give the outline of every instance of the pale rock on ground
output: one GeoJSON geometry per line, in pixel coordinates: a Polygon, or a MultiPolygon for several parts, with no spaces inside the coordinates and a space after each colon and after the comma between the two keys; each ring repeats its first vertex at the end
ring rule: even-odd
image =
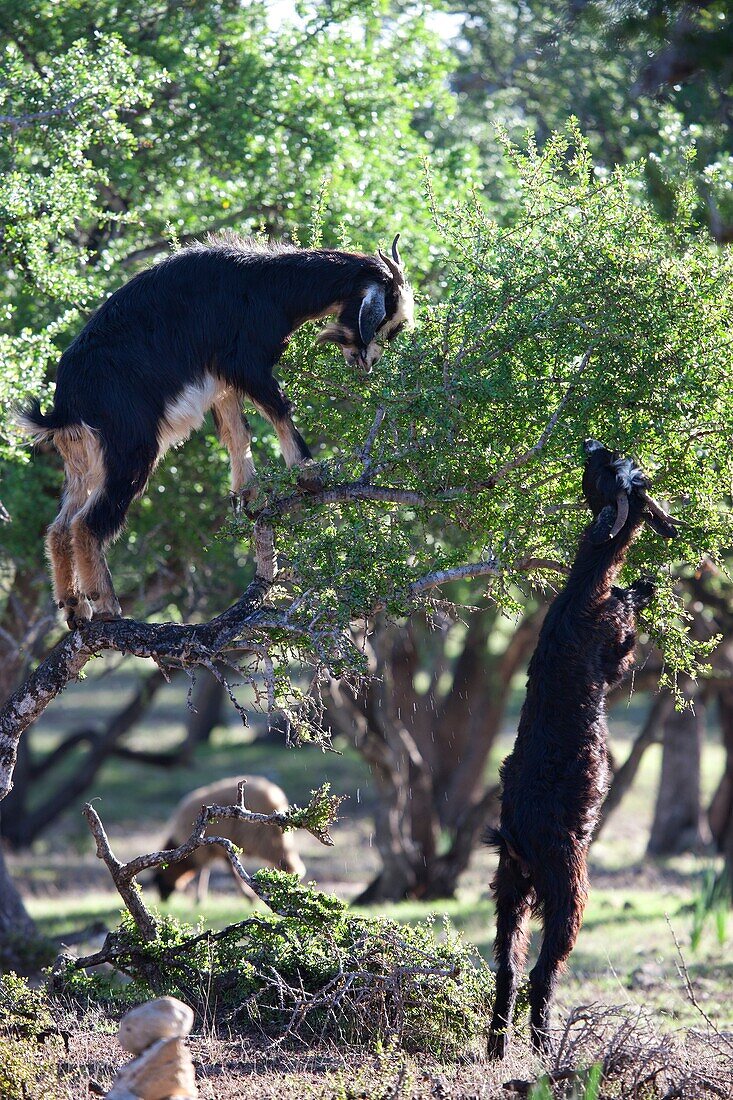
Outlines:
{"type": "Polygon", "coordinates": [[[118,1038],[123,1049],[138,1056],[118,1071],[111,1090],[107,1094],[107,1100],[197,1100],[198,1094],[191,1055],[184,1040],[193,1025],[193,1013],[189,1006],[173,997],[164,997],[151,1001],[132,1010],[121,1021],[118,1038]]]}

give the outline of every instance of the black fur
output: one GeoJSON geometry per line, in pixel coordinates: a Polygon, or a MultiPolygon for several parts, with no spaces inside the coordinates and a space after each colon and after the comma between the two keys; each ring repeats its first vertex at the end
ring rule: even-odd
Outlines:
{"type": "MultiPolygon", "coordinates": [[[[397,309],[392,275],[376,257],[323,249],[308,251],[285,247],[260,248],[245,240],[230,236],[184,249],[131,279],[103,304],[60,358],[54,409],[44,416],[35,400],[24,413],[25,419],[42,432],[84,423],[99,433],[106,469],[105,491],[87,516],[88,527],[99,540],[106,542],[120,530],[131,501],[143,492],[158,455],[158,437],[166,406],[189,384],[202,382],[209,373],[258,405],[273,421],[288,416],[291,406],[272,373],[293,331],[308,319],[321,315],[332,306],[341,306],[339,321],[352,332],[355,345],[360,346],[358,315],[365,289],[375,283],[384,288],[388,319],[397,309]]],[[[311,456],[306,444],[296,432],[296,442],[303,459],[311,456]]]]}
{"type": "Polygon", "coordinates": [[[607,539],[616,515],[616,500],[620,485],[616,454],[600,447],[588,456],[583,481],[584,492],[595,518],[584,531],[568,580],[547,614],[529,667],[527,690],[514,749],[501,768],[502,791],[500,827],[486,837],[501,855],[493,884],[497,922],[495,956],[498,964],[495,1008],[489,1041],[489,1055],[503,1057],[526,953],[526,925],[531,911],[541,916],[544,932],[540,956],[530,976],[531,1033],[534,1044],[541,1049],[549,1048],[549,1011],[557,976],[578,935],[588,889],[586,857],[609,777],[605,693],[631,665],[636,638],[636,612],[649,603],[655,589],[651,581],[642,578],[626,590],[612,584],[645,517],[645,504],[638,492],[649,484],[637,467],[626,467],[629,513],[625,524],[613,539],[607,539]],[[607,525],[605,542],[598,540],[607,525]]]}

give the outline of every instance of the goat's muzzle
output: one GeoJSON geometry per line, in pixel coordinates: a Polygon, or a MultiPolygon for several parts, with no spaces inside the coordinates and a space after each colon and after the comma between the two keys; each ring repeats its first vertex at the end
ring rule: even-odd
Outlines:
{"type": "Polygon", "coordinates": [[[347,363],[351,366],[359,369],[361,373],[367,375],[371,374],[374,365],[378,362],[382,355],[383,350],[379,344],[372,342],[367,347],[359,348],[342,348],[343,353],[347,363]]]}

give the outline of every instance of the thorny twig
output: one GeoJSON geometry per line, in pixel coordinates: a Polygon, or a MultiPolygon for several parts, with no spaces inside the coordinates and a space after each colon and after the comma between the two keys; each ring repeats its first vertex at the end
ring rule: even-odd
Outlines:
{"type": "Polygon", "coordinates": [[[668,915],[666,915],[665,919],[673,939],[678,957],[677,970],[684,984],[687,996],[691,1004],[704,1020],[708,1028],[733,1052],[733,1041],[719,1030],[700,1004],[696,996],[679,941],[668,915]]]}
{"type": "Polygon", "coordinates": [[[499,481],[504,479],[509,473],[521,467],[538,454],[544,447],[558,423],[560,416],[571,396],[574,392],[580,378],[587,367],[594,349],[590,346],[583,355],[579,363],[573,379],[570,383],[538,440],[533,446],[504,465],[483,484],[488,488],[493,488],[499,481]]]}

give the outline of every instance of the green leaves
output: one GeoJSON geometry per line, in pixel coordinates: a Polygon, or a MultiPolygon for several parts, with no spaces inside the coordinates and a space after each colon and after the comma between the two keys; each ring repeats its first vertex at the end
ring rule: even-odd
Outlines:
{"type": "MultiPolygon", "coordinates": [[[[728,379],[733,262],[701,236],[664,225],[635,189],[637,169],[618,170],[606,180],[595,176],[584,139],[574,122],[540,149],[506,146],[506,157],[519,183],[520,207],[508,226],[492,221],[478,201],[437,211],[443,249],[452,257],[441,302],[419,304],[417,332],[390,347],[370,378],[353,377],[336,350],[313,351],[310,332],[294,338],[282,370],[288,390],[298,400],[298,421],[310,441],[321,435],[327,500],[302,498],[292,507],[271,510],[279,551],[288,564],[304,624],[315,614],[343,627],[378,606],[405,613],[412,605],[411,586],[427,573],[467,563],[493,561],[506,578],[523,585],[527,559],[551,562],[538,572],[552,579],[552,562],[569,563],[587,515],[580,501],[581,441],[589,435],[638,458],[653,478],[654,492],[687,522],[675,544],[644,531],[629,561],[628,578],[651,571],[665,576],[679,558],[693,564],[724,549],[730,537],[729,493],[733,397],[728,379]],[[381,418],[367,458],[363,449],[378,410],[381,418]]],[[[647,621],[672,668],[695,667],[685,642],[684,619],[664,582],[665,597],[654,602],[647,621]]],[[[504,609],[512,610],[517,591],[497,583],[490,594],[504,609]]],[[[276,481],[261,483],[271,501],[282,497],[276,481]]]]}

